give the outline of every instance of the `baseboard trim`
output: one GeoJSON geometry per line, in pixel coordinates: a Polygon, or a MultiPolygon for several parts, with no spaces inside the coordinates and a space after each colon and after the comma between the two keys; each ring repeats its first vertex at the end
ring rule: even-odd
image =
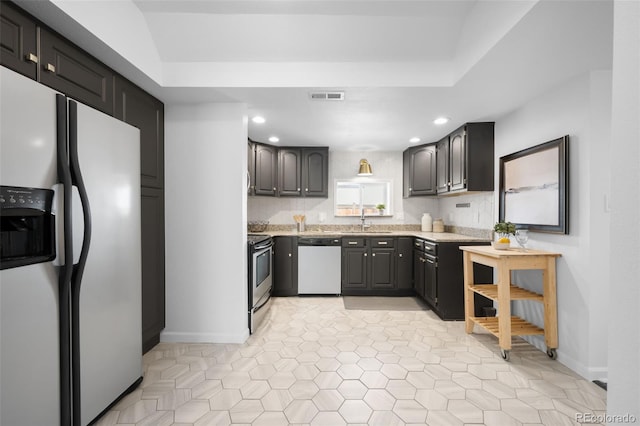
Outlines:
{"type": "MultiPolygon", "coordinates": [[[[600,381],[607,382],[608,378],[608,367],[588,367],[571,357],[566,355],[560,348],[557,348],[557,361],[570,369],[582,377],[590,381],[598,380],[600,381]]],[[[546,346],[544,342],[544,339],[537,336],[522,336],[522,338],[530,343],[541,351],[546,352],[546,346]]]]}
{"type": "Polygon", "coordinates": [[[236,343],[238,344],[243,343],[249,338],[249,331],[247,327],[243,332],[235,334],[221,333],[205,333],[181,332],[163,331],[160,335],[160,341],[170,343],[236,343]]]}

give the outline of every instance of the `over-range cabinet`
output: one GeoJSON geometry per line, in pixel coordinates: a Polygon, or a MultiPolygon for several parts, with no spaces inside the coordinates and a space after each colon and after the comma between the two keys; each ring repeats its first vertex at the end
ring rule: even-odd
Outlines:
{"type": "Polygon", "coordinates": [[[140,130],[140,181],[142,228],[142,297],[143,351],[147,351],[159,342],[160,333],[165,325],[165,308],[164,183],[164,106],[160,101],[135,85],[98,60],[33,17],[11,2],[3,1],[0,10],[2,38],[0,50],[0,64],[72,98],[136,127],[140,130]]]}
{"type": "Polygon", "coordinates": [[[73,100],[4,67],[0,67],[0,122],[0,222],[0,337],[0,392],[2,399],[0,422],[4,425],[87,425],[115,401],[142,381],[141,303],[140,134],[138,129],[73,100]]]}

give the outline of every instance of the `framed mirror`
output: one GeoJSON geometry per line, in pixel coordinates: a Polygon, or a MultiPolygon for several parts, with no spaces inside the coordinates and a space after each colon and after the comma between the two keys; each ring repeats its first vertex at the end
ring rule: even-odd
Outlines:
{"type": "Polygon", "coordinates": [[[358,178],[349,180],[335,180],[334,213],[335,216],[361,216],[363,211],[365,216],[393,216],[392,201],[392,180],[369,179],[363,180],[358,178]]]}

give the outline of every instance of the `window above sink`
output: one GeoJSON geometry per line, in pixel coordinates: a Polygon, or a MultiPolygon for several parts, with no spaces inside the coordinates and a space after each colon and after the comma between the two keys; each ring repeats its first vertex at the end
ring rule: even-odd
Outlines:
{"type": "Polygon", "coordinates": [[[351,216],[360,217],[363,211],[365,216],[393,216],[392,203],[392,180],[364,178],[345,179],[335,179],[334,216],[345,217],[351,216]],[[382,212],[376,207],[380,205],[384,205],[382,212]]]}

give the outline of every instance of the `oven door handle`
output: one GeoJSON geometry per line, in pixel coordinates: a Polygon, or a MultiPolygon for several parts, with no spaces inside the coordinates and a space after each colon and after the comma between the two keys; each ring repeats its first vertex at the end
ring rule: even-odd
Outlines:
{"type": "Polygon", "coordinates": [[[269,291],[263,295],[261,299],[258,301],[254,307],[253,312],[255,313],[259,311],[267,305],[267,304],[270,300],[271,296],[271,289],[269,289],[269,291]]]}
{"type": "Polygon", "coordinates": [[[268,243],[264,245],[256,246],[254,247],[254,251],[257,252],[266,249],[271,248],[273,245],[273,243],[268,243]]]}

